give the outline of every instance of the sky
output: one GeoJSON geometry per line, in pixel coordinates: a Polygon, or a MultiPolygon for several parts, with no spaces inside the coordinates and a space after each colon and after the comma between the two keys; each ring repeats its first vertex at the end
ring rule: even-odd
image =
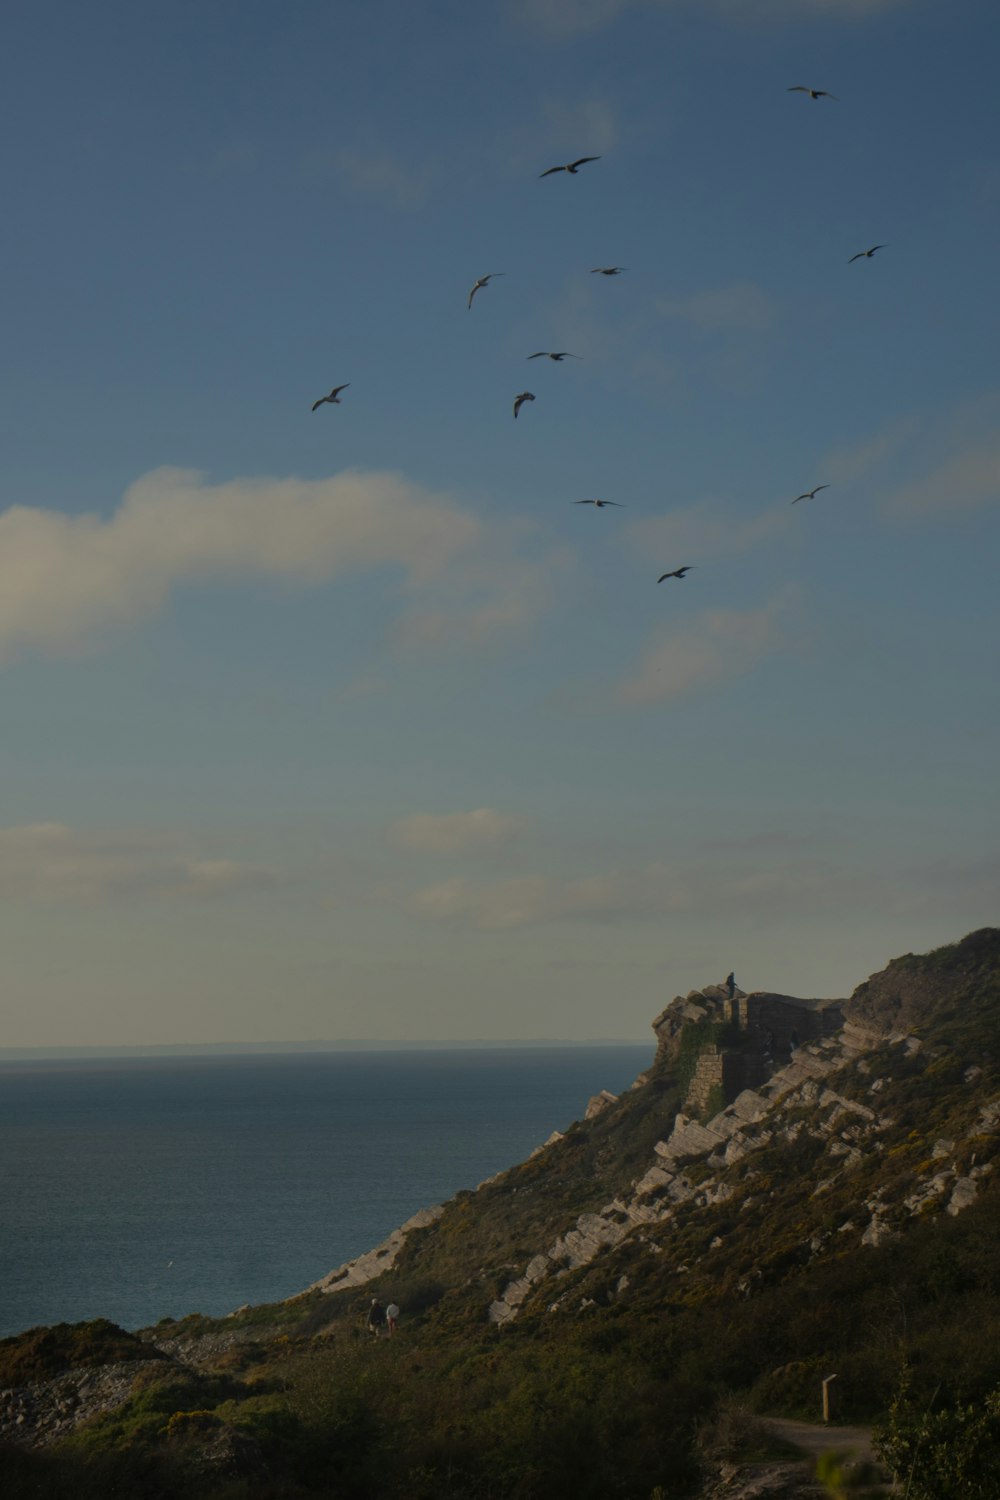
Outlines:
{"type": "Polygon", "coordinates": [[[0,1047],[333,1040],[642,1039],[669,998],[734,972],[743,988],[840,997],[894,956],[951,941],[998,918],[1000,348],[1000,138],[995,80],[1000,14],[992,0],[301,0],[171,0],[37,1],[4,20],[0,448],[0,938],[4,955],[0,1047]],[[545,170],[594,155],[576,174],[545,170]],[[339,404],[311,404],[345,382],[339,404]]]}

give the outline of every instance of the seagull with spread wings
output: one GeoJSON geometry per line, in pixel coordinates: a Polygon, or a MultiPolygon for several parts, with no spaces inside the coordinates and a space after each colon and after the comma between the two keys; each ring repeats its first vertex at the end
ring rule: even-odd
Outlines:
{"type": "Polygon", "coordinates": [[[827,484],[815,486],[812,490],[803,493],[796,497],[791,503],[797,503],[804,499],[813,499],[819,491],[823,490],[831,486],[827,484]]]}
{"type": "Polygon", "coordinates": [[[814,100],[825,97],[839,103],[838,97],[825,90],[817,90],[807,86],[791,86],[785,91],[792,92],[802,92],[808,94],[811,99],[814,100]]]}
{"type": "Polygon", "coordinates": [[[578,168],[584,164],[601,159],[601,156],[588,156],[577,159],[571,163],[553,167],[540,174],[539,179],[555,173],[566,172],[572,175],[576,175],[578,168]]]}
{"type": "Polygon", "coordinates": [[[672,571],[664,573],[656,582],[661,583],[667,579],[672,578],[683,579],[687,572],[691,570],[691,565],[686,565],[672,571]]]}
{"type": "Polygon", "coordinates": [[[871,258],[877,250],[887,247],[881,244],[877,244],[864,251],[857,253],[849,258],[849,264],[860,258],[871,258]]]}
{"type": "Polygon", "coordinates": [[[314,411],[320,406],[325,403],[340,404],[340,400],[339,393],[348,387],[350,382],[334,387],[329,394],[317,400],[312,406],[311,410],[314,411]]]}
{"type": "Polygon", "coordinates": [[[592,268],[591,274],[601,274],[607,276],[614,276],[622,273],[629,268],[617,266],[592,268]]]}
{"type": "Polygon", "coordinates": [[[566,351],[557,352],[539,351],[527,357],[530,360],[540,357],[546,357],[555,362],[561,362],[564,358],[569,357],[577,359],[582,358],[566,351]]]}
{"type": "Polygon", "coordinates": [[[469,293],[468,298],[468,308],[471,310],[473,299],[478,290],[488,285],[493,277],[503,275],[506,273],[490,273],[477,279],[469,293]]]}
{"type": "Polygon", "coordinates": [[[525,391],[515,396],[513,407],[513,415],[516,420],[521,406],[527,401],[533,401],[537,398],[529,391],[525,391]]]}
{"type": "Polygon", "coordinates": [[[598,508],[603,508],[607,506],[615,506],[619,508],[625,508],[618,502],[614,502],[601,499],[583,499],[572,503],[583,505],[592,505],[598,508]]]}

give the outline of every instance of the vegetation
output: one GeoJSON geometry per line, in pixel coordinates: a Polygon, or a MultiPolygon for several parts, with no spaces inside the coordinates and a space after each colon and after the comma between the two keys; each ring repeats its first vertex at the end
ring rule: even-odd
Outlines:
{"type": "Polygon", "coordinates": [[[935,1500],[944,1495],[950,1500],[995,1500],[1000,1464],[1000,1385],[974,1401],[937,1404],[936,1394],[926,1406],[915,1400],[906,1371],[900,1389],[890,1409],[889,1417],[879,1435],[879,1451],[893,1472],[900,1477],[911,1500],[935,1500]]]}
{"type": "Polygon", "coordinates": [[[104,1365],[120,1361],[157,1361],[164,1357],[147,1342],[103,1318],[75,1325],[64,1324],[33,1329],[15,1337],[0,1340],[0,1388],[16,1387],[57,1375],[69,1368],[104,1365]]]}
{"type": "MultiPolygon", "coordinates": [[[[81,1500],[118,1494],[139,1500],[310,1500],[563,1500],[677,1500],[696,1493],[707,1464],[768,1454],[764,1414],[819,1419],[820,1381],[836,1371],[844,1421],[880,1422],[880,1451],[916,1500],[987,1500],[1000,1467],[1000,1180],[1000,1172],[979,1175],[977,1201],[954,1216],[938,1194],[911,1211],[904,1202],[934,1175],[940,1138],[949,1139],[956,1172],[992,1164],[998,1140],[982,1106],[1000,1093],[993,1051],[1000,1004],[1000,935],[977,935],[954,948],[899,961],[859,990],[859,1014],[910,1015],[919,1025],[920,1050],[889,1041],[826,1082],[838,1098],[869,1112],[875,1098],[886,1122],[872,1144],[852,1149],[865,1117],[844,1106],[836,1135],[818,1127],[820,1100],[790,1103],[766,1143],[743,1161],[691,1171],[696,1194],[672,1217],[643,1224],[615,1248],[539,1287],[502,1329],[487,1321],[488,1302],[582,1214],[610,1203],[646,1171],[679,1106],[691,1042],[643,1085],[476,1193],[459,1194],[437,1221],[410,1236],[396,1266],[366,1287],[250,1310],[220,1322],[198,1317],[162,1324],[138,1338],[104,1324],[36,1331],[0,1345],[1,1384],[24,1385],[82,1363],[144,1358],[125,1403],[43,1451],[0,1451],[5,1499],[81,1500]],[[373,1292],[404,1307],[399,1335],[374,1341],[364,1328],[364,1310],[373,1292]],[[878,1245],[860,1243],[869,1201],[884,1201],[892,1234],[878,1245]],[[151,1346],[154,1338],[198,1367],[169,1363],[151,1346]]],[[[845,1495],[857,1479],[832,1455],[823,1478],[830,1495],[845,1495]]]]}

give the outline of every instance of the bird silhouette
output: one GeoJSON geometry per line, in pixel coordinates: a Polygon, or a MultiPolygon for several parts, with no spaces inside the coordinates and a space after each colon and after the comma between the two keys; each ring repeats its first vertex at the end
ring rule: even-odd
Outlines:
{"type": "Polygon", "coordinates": [[[587,163],[601,159],[600,156],[589,156],[580,158],[571,163],[551,168],[539,175],[540,178],[560,172],[564,171],[572,175],[576,174],[579,167],[587,163]]]}
{"type": "Polygon", "coordinates": [[[849,258],[849,264],[860,258],[871,258],[878,249],[886,247],[880,244],[877,244],[864,251],[858,253],[849,258]]]}
{"type": "Polygon", "coordinates": [[[312,406],[311,410],[314,411],[320,406],[325,403],[340,404],[339,393],[348,387],[350,382],[334,387],[329,394],[316,401],[312,406]]]}
{"type": "Polygon", "coordinates": [[[661,575],[657,582],[660,583],[669,578],[674,578],[683,579],[687,572],[691,570],[691,565],[686,565],[679,568],[661,575]]]}
{"type": "Polygon", "coordinates": [[[516,420],[521,406],[527,401],[535,401],[535,395],[529,391],[524,391],[516,396],[513,405],[513,415],[516,420]]]}
{"type": "Polygon", "coordinates": [[[570,357],[578,359],[582,357],[577,356],[566,351],[558,352],[539,351],[527,357],[529,360],[541,357],[546,357],[555,362],[560,362],[566,357],[570,357]]]}
{"type": "Polygon", "coordinates": [[[468,300],[468,307],[471,311],[472,302],[475,295],[478,290],[486,286],[494,276],[499,276],[506,273],[490,273],[479,278],[475,283],[469,293],[468,300]]]}
{"type": "Polygon", "coordinates": [[[591,274],[601,274],[607,276],[612,276],[620,274],[629,268],[617,266],[611,266],[605,267],[592,268],[591,274]]]}
{"type": "Polygon", "coordinates": [[[817,90],[802,85],[789,87],[786,91],[791,92],[802,92],[807,94],[814,100],[825,97],[833,100],[839,103],[838,96],[833,95],[825,90],[817,90]]]}
{"type": "Polygon", "coordinates": [[[619,508],[625,508],[618,502],[613,502],[600,499],[585,499],[572,502],[576,504],[587,505],[592,505],[598,508],[602,508],[606,506],[616,506],[619,508]]]}
{"type": "Polygon", "coordinates": [[[827,484],[817,486],[808,492],[805,492],[796,497],[791,503],[796,503],[803,499],[813,499],[818,492],[826,488],[831,487],[827,484]]]}

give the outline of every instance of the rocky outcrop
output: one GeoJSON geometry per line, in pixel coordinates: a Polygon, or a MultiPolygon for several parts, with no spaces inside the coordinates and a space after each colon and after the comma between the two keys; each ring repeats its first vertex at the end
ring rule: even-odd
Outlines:
{"type": "Polygon", "coordinates": [[[937,963],[937,953],[918,956],[908,954],[891,962],[885,969],[873,975],[855,990],[846,1005],[846,1018],[853,1024],[883,1038],[917,1030],[951,998],[956,998],[977,974],[995,967],[1000,959],[1000,929],[984,928],[973,932],[947,952],[947,966],[937,963]]]}
{"type": "Polygon", "coordinates": [[[148,1362],[127,1361],[68,1370],[49,1380],[35,1381],[10,1389],[0,1390],[0,1440],[14,1441],[25,1446],[41,1446],[66,1436],[94,1417],[116,1410],[131,1399],[136,1376],[150,1368],[148,1362]]]}
{"type": "MultiPolygon", "coordinates": [[[[829,1170],[816,1181],[815,1197],[879,1146],[879,1138],[894,1127],[894,1118],[878,1106],[886,1081],[875,1076],[865,1085],[870,1104],[846,1094],[826,1081],[846,1068],[853,1072],[864,1053],[884,1041],[877,1029],[855,1026],[828,1035],[832,1011],[822,1001],[813,1003],[817,1039],[792,1049],[790,1060],[756,1090],[746,1089],[706,1122],[679,1112],[669,1137],[654,1144],[652,1161],[630,1190],[595,1213],[580,1215],[573,1228],[531,1259],[522,1275],[512,1281],[487,1309],[491,1323],[508,1323],[535,1289],[587,1264],[651,1224],[664,1224],[688,1210],[727,1202],[752,1172],[752,1156],[775,1143],[793,1144],[803,1131],[824,1144],[829,1170]]],[[[993,1170],[991,1159],[962,1170],[959,1165],[971,1139],[989,1143],[991,1155],[1000,1125],[1000,1100],[984,1104],[964,1141],[938,1140],[933,1158],[920,1173],[920,1186],[898,1202],[882,1191],[858,1206],[858,1212],[838,1226],[841,1234],[855,1235],[863,1246],[876,1246],[893,1233],[900,1219],[915,1215],[936,1199],[953,1216],[975,1201],[982,1178],[993,1170]]],[[[654,1023],[667,1046],[674,1047],[673,1022],[680,1016],[696,1024],[710,1014],[713,995],[701,990],[673,1003],[654,1023]]],[[[804,1236],[803,1254],[808,1258],[825,1253],[831,1239],[811,1234],[804,1236]]],[[[896,1034],[892,1044],[904,1055],[913,1055],[915,1038],[896,1034]]],[[[766,1002],[789,1005],[788,997],[768,996],[766,1002]]],[[[549,1305],[554,1310],[566,1304],[560,1296],[549,1305]]]]}
{"type": "Polygon", "coordinates": [[[683,1049],[699,1038],[703,1042],[691,1068],[684,1108],[702,1118],[714,1102],[732,1102],[742,1091],[759,1087],[803,1045],[840,1032],[844,1022],[843,1001],[804,999],[767,991],[748,993],[721,985],[709,985],[673,999],[652,1024],[659,1045],[653,1072],[675,1069],[683,1049]]]}
{"type": "Polygon", "coordinates": [[[441,1205],[420,1211],[391,1233],[389,1237],[374,1249],[332,1271],[311,1286],[307,1291],[336,1292],[364,1285],[393,1267],[410,1234],[432,1224],[444,1211],[441,1205]]]}

